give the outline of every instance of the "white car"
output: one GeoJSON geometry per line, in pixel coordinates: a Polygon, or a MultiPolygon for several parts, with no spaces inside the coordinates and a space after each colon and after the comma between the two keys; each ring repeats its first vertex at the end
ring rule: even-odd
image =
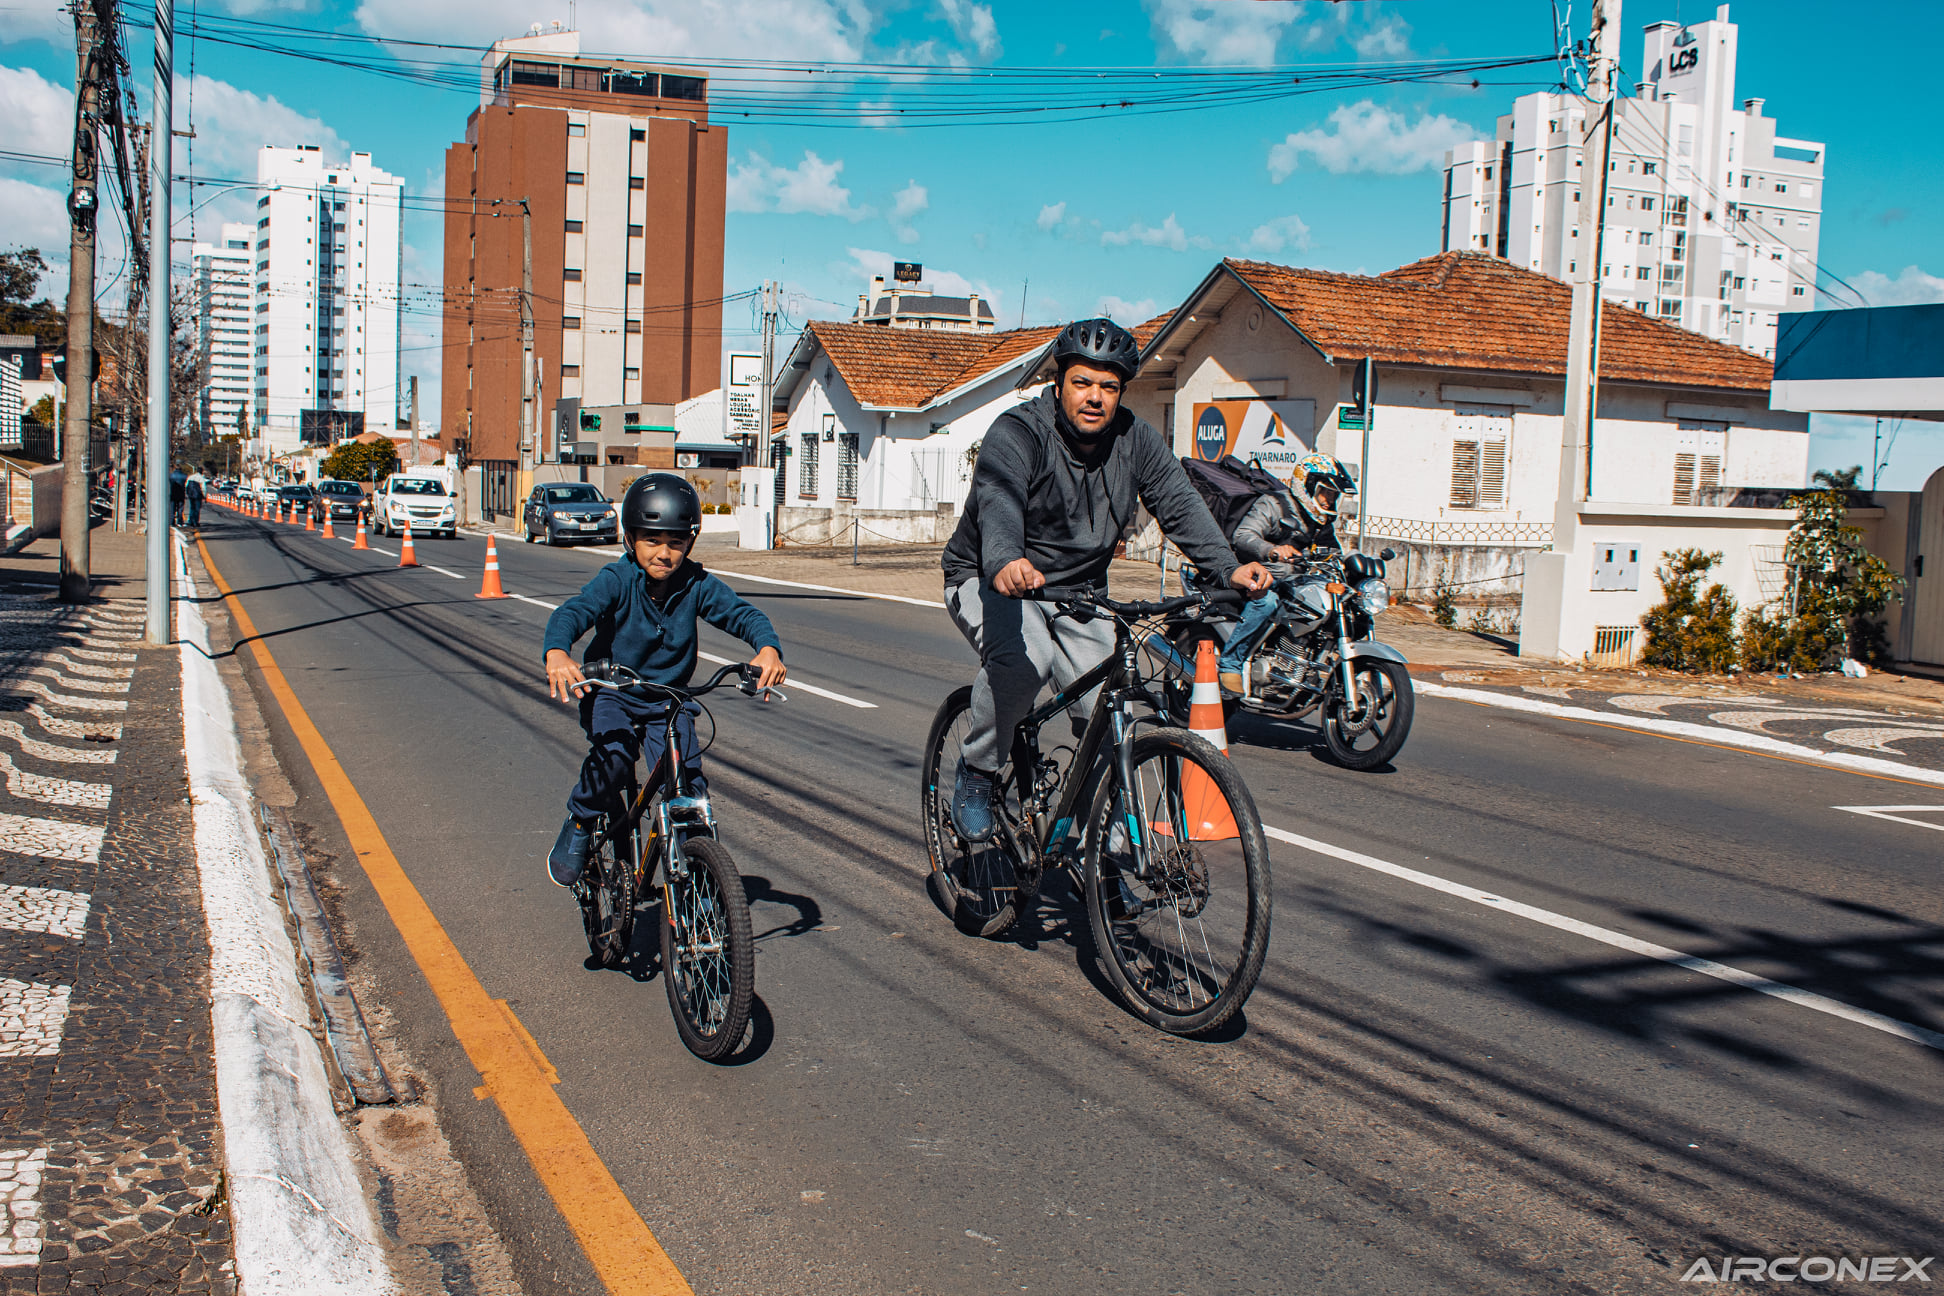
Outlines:
{"type": "Polygon", "coordinates": [[[402,533],[408,524],[416,536],[442,533],[449,538],[456,535],[456,498],[447,492],[443,479],[395,472],[379,486],[370,502],[371,530],[381,535],[402,533]]]}

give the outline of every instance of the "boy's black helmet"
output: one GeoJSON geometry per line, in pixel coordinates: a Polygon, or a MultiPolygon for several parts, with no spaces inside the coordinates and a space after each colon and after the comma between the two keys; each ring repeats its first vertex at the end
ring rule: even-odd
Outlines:
{"type": "Polygon", "coordinates": [[[1052,352],[1057,367],[1062,373],[1072,363],[1079,362],[1115,370],[1126,382],[1134,377],[1140,366],[1140,346],[1130,332],[1104,317],[1070,322],[1056,336],[1052,352]]]}
{"type": "Polygon", "coordinates": [[[624,529],[698,534],[701,528],[701,503],[695,488],[681,476],[658,471],[633,481],[625,494],[621,509],[621,521],[624,529]]]}

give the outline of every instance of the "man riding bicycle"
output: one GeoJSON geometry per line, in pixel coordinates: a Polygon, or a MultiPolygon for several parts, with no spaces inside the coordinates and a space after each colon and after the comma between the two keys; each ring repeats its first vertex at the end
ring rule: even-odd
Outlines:
{"type": "Polygon", "coordinates": [[[1357,487],[1346,466],[1329,455],[1317,452],[1305,456],[1291,468],[1289,491],[1269,490],[1256,499],[1234,528],[1233,546],[1237,555],[1263,563],[1273,578],[1274,586],[1247,605],[1217,662],[1222,690],[1238,696],[1246,691],[1243,670],[1251,651],[1271,626],[1281,597],[1289,591],[1296,576],[1294,558],[1310,548],[1341,550],[1334,526],[1342,496],[1356,494],[1357,487]]]}
{"type": "Polygon", "coordinates": [[[1049,680],[1061,688],[1105,660],[1115,647],[1112,624],[1063,618],[1022,596],[1046,586],[1104,588],[1115,547],[1135,522],[1137,500],[1158,520],[1164,533],[1213,579],[1254,595],[1268,587],[1271,575],[1258,563],[1240,564],[1167,443],[1153,426],[1120,407],[1122,392],[1139,368],[1139,345],[1131,334],[1104,318],[1065,325],[1052,345],[1057,377],[1049,390],[997,418],[982,441],[965,512],[943,556],[946,608],[982,661],[973,685],[969,726],[954,780],[951,813],[954,828],[969,842],[989,841],[997,830],[990,799],[1009,736],[1049,680]]]}

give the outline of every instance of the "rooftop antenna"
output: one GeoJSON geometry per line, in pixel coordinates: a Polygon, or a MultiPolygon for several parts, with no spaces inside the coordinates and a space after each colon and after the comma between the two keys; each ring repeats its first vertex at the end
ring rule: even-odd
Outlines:
{"type": "Polygon", "coordinates": [[[1020,318],[1019,327],[1023,329],[1026,309],[1026,303],[1027,291],[1030,285],[1030,278],[1028,277],[1022,282],[1022,292],[1020,318]]]}

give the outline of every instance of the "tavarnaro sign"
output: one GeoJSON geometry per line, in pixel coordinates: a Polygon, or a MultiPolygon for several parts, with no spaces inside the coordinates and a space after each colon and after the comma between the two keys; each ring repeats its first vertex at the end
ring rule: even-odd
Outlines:
{"type": "Polygon", "coordinates": [[[1294,463],[1314,449],[1314,402],[1310,400],[1269,401],[1263,400],[1233,400],[1194,404],[1193,450],[1196,458],[1213,461],[1232,453],[1245,460],[1256,459],[1272,470],[1294,463]]]}

